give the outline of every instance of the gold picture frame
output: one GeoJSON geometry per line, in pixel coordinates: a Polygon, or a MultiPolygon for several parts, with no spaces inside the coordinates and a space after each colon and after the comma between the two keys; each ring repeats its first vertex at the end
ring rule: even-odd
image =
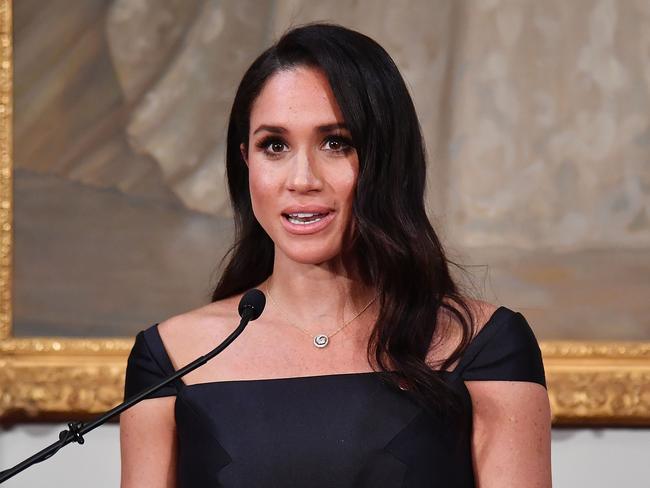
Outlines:
{"type": "MultiPolygon", "coordinates": [[[[122,400],[126,359],[133,342],[131,338],[111,338],[75,339],[56,337],[40,337],[18,338],[12,336],[12,230],[13,226],[12,173],[12,9],[10,0],[0,0],[0,419],[6,421],[71,417],[87,417],[111,408],[122,400]]],[[[650,425],[650,342],[606,342],[542,341],[541,346],[544,358],[549,392],[555,424],[650,425]]]]}

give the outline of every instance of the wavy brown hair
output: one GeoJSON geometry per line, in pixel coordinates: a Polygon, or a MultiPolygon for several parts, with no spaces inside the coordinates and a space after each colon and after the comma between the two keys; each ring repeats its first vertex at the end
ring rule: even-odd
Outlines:
{"type": "Polygon", "coordinates": [[[417,115],[407,88],[393,60],[381,46],[365,35],[337,25],[319,23],[298,27],[289,31],[254,61],[243,77],[234,99],[228,127],[226,163],[229,190],[234,212],[236,241],[226,256],[224,270],[211,298],[215,301],[241,293],[260,284],[272,274],[274,259],[274,244],[253,215],[249,189],[248,170],[240,151],[240,143],[248,146],[249,120],[253,103],[270,77],[277,72],[301,66],[317,67],[326,75],[344,118],[359,158],[359,172],[353,206],[354,229],[351,244],[359,275],[365,283],[373,283],[379,294],[379,314],[368,345],[368,357],[386,374],[382,376],[395,386],[406,384],[417,401],[429,410],[443,413],[459,408],[458,396],[425,361],[438,323],[438,313],[441,308],[448,310],[462,330],[460,343],[439,368],[445,370],[461,357],[472,335],[472,314],[449,271],[450,263],[425,211],[426,154],[417,115]]]}

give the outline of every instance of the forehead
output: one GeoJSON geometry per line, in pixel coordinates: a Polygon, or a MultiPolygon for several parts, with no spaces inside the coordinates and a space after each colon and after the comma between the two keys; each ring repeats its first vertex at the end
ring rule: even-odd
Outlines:
{"type": "Polygon", "coordinates": [[[301,123],[311,123],[318,125],[335,122],[343,122],[343,118],[325,74],[317,68],[305,67],[298,67],[280,71],[269,78],[253,105],[250,118],[252,131],[258,124],[269,124],[286,126],[301,123]]]}

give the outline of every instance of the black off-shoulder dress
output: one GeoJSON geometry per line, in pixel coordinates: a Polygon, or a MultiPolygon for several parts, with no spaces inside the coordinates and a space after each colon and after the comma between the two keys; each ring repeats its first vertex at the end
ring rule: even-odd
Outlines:
{"type": "MultiPolygon", "coordinates": [[[[228,488],[306,487],[313,488],[385,488],[474,487],[470,437],[471,431],[449,417],[439,418],[420,407],[406,392],[389,386],[376,371],[287,378],[224,381],[186,385],[181,380],[158,391],[155,396],[175,396],[175,414],[178,442],[177,484],[179,488],[223,487],[228,488]]],[[[471,400],[464,382],[499,380],[533,382],[545,386],[544,368],[537,341],[525,317],[503,306],[498,308],[470,344],[455,370],[437,373],[461,395],[465,410],[462,421],[471,428],[471,400]]],[[[128,360],[125,391],[127,398],[154,384],[174,371],[155,324],[138,334],[128,360]]]]}

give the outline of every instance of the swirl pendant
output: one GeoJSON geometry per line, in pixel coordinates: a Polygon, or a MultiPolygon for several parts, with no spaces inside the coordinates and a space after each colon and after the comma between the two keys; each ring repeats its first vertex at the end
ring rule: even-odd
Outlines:
{"type": "Polygon", "coordinates": [[[319,334],[319,335],[314,336],[313,341],[314,346],[318,348],[323,348],[327,346],[329,342],[329,338],[327,335],[323,334],[319,334]]]}
{"type": "MultiPolygon", "coordinates": [[[[320,334],[313,336],[313,345],[317,348],[322,349],[328,346],[331,337],[332,337],[342,330],[372,305],[379,295],[375,295],[366,305],[351,318],[345,321],[340,327],[330,334],[320,334]]],[[[285,320],[291,325],[301,331],[306,335],[311,336],[312,334],[296,324],[288,318],[286,314],[273,298],[270,287],[270,280],[266,282],[266,287],[267,295],[273,304],[281,314],[285,316],[285,320]]]]}

